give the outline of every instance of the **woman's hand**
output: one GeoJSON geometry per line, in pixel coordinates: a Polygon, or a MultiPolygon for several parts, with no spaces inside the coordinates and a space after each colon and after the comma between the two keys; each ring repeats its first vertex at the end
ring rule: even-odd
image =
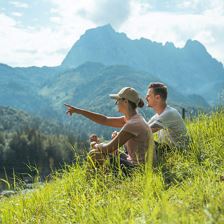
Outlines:
{"type": "Polygon", "coordinates": [[[96,143],[97,144],[92,145],[92,150],[96,151],[94,152],[98,152],[102,153],[103,151],[102,152],[103,143],[98,144],[96,143]]]}
{"type": "Polygon", "coordinates": [[[91,148],[94,149],[94,147],[97,143],[94,141],[93,140],[90,144],[91,148]]]}
{"type": "Polygon", "coordinates": [[[119,133],[120,132],[114,131],[113,131],[111,135],[111,139],[114,139],[119,133]]]}
{"type": "Polygon", "coordinates": [[[98,145],[100,145],[96,143],[92,145],[92,149],[96,149],[94,150],[98,151],[98,145]]]}
{"type": "Polygon", "coordinates": [[[66,114],[70,115],[70,116],[74,113],[76,112],[76,108],[68,104],[64,104],[67,108],[66,114]]]}

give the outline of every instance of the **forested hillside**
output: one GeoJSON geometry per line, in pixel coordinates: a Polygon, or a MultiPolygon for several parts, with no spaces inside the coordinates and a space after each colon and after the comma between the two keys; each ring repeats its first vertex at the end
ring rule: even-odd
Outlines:
{"type": "Polygon", "coordinates": [[[7,175],[11,177],[14,171],[16,174],[23,173],[32,173],[32,168],[36,167],[42,177],[44,177],[49,174],[51,170],[62,167],[65,163],[70,164],[75,162],[75,155],[84,156],[88,150],[87,136],[81,133],[77,135],[67,129],[62,124],[32,116],[22,111],[4,107],[0,107],[0,176],[7,175]]]}

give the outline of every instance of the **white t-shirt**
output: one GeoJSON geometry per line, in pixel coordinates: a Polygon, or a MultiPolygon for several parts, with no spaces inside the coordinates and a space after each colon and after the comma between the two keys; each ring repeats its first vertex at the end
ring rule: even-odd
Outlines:
{"type": "MultiPolygon", "coordinates": [[[[150,153],[148,149],[151,149],[152,156],[155,156],[154,153],[154,145],[153,136],[152,132],[144,118],[140,115],[136,114],[129,120],[127,120],[121,131],[125,131],[132,134],[133,135],[135,135],[125,143],[128,153],[128,157],[127,159],[131,161],[134,164],[144,163],[146,159],[147,153],[150,153]]],[[[155,159],[154,157],[152,158],[155,159]]]]}
{"type": "Polygon", "coordinates": [[[156,114],[148,121],[148,125],[151,127],[155,124],[163,128],[158,131],[159,143],[164,143],[170,145],[171,147],[174,146],[179,148],[188,146],[189,140],[189,136],[188,136],[186,127],[182,118],[178,111],[174,108],[171,107],[167,105],[167,106],[164,111],[160,114],[156,114]]]}

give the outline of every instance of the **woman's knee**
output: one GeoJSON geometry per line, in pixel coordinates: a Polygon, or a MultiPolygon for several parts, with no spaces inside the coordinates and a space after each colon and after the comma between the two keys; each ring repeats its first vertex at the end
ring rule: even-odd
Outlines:
{"type": "Polygon", "coordinates": [[[106,157],[103,153],[102,153],[98,151],[94,150],[91,150],[88,154],[88,161],[96,165],[96,164],[99,165],[103,165],[104,161],[105,163],[106,157]]]}

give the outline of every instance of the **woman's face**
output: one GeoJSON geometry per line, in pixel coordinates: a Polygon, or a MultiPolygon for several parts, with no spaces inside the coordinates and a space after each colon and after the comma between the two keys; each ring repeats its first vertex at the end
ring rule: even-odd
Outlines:
{"type": "Polygon", "coordinates": [[[117,108],[118,112],[124,113],[127,109],[127,104],[128,106],[127,101],[128,100],[122,99],[118,99],[115,104],[117,105],[117,108]]]}

